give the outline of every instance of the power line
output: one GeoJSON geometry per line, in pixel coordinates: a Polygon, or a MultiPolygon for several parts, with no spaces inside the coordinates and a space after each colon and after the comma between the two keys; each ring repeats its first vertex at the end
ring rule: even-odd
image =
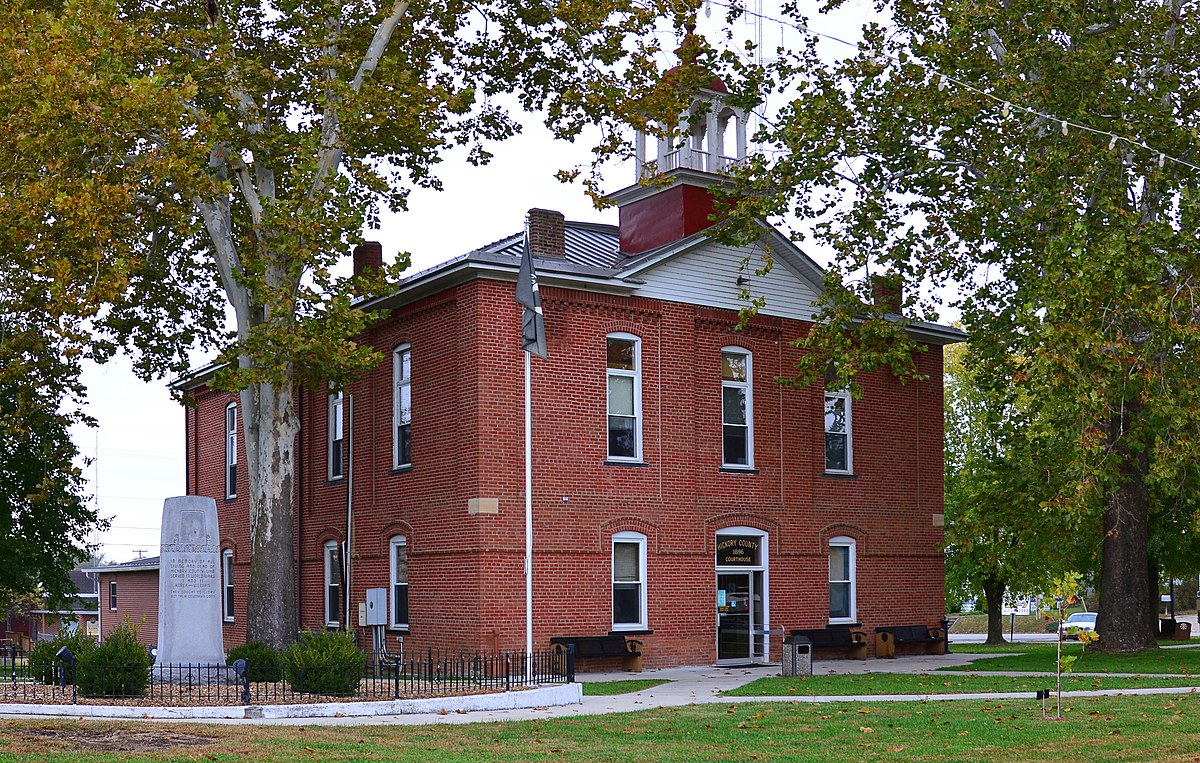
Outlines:
{"type": "MultiPolygon", "coordinates": [[[[887,53],[878,56],[896,64],[908,63],[919,67],[923,70],[938,77],[939,89],[943,89],[950,84],[954,85],[1000,105],[1002,116],[1007,118],[1014,110],[1058,124],[1064,136],[1068,135],[1071,128],[1109,139],[1108,148],[1113,151],[1121,143],[1146,150],[1156,156],[1160,168],[1168,161],[1200,172],[1200,165],[1172,155],[1146,143],[1117,133],[1070,120],[1007,100],[957,78],[945,74],[933,67],[915,58],[906,62],[893,55],[887,53]]],[[[857,49],[857,45],[842,38],[812,29],[809,25],[754,12],[740,6],[713,0],[708,0],[714,5],[759,18],[807,34],[857,49]]],[[[761,118],[766,118],[755,112],[761,118]]]]}

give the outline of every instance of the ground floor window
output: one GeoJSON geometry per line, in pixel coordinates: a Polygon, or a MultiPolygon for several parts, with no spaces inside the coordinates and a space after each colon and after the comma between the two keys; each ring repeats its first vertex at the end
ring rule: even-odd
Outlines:
{"type": "Polygon", "coordinates": [[[234,622],[234,592],[233,569],[233,549],[224,549],[222,553],[223,608],[224,621],[229,622],[234,622]]]}
{"type": "Polygon", "coordinates": [[[340,550],[337,541],[327,541],[324,546],[325,598],[325,620],[327,626],[336,627],[340,625],[341,582],[342,577],[340,550]]]}
{"type": "Polygon", "coordinates": [[[647,628],[646,603],[646,535],[634,532],[622,532],[613,536],[612,557],[612,583],[613,619],[612,626],[614,630],[632,630],[647,628]]]}
{"type": "Polygon", "coordinates": [[[391,617],[391,627],[396,628],[407,628],[409,624],[409,590],[407,548],[407,539],[403,536],[395,536],[390,541],[390,561],[391,568],[390,575],[392,596],[391,617]]]}
{"type": "Polygon", "coordinates": [[[829,540],[829,571],[830,623],[856,622],[855,540],[842,535],[829,540]]]}

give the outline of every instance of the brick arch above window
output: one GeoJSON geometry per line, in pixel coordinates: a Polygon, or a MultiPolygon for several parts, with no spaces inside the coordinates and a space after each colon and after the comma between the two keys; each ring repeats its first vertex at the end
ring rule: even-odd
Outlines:
{"type": "Polygon", "coordinates": [[[322,547],[328,542],[333,541],[339,544],[343,543],[345,539],[344,533],[341,529],[328,527],[324,529],[317,537],[317,545],[322,547]]]}
{"type": "MultiPolygon", "coordinates": [[[[714,516],[705,520],[705,550],[709,553],[715,553],[715,538],[717,532],[730,527],[748,527],[756,529],[767,534],[773,547],[777,545],[781,530],[780,525],[775,521],[767,517],[747,512],[731,512],[725,514],[714,516]]],[[[772,547],[772,553],[778,550],[772,547]]]]}
{"type": "Polygon", "coordinates": [[[658,529],[656,525],[642,518],[641,517],[618,517],[607,521],[600,526],[600,531],[597,537],[597,553],[603,553],[610,548],[613,536],[622,532],[635,532],[645,536],[648,548],[652,551],[657,551],[658,529]]]}
{"type": "Polygon", "coordinates": [[[857,556],[863,556],[869,549],[867,533],[861,528],[855,525],[846,523],[834,523],[821,528],[819,532],[820,547],[823,554],[832,539],[838,537],[848,537],[854,540],[857,548],[857,556]]]}
{"type": "Polygon", "coordinates": [[[221,552],[228,550],[232,551],[236,560],[238,556],[237,545],[231,537],[225,536],[220,539],[219,544],[219,548],[221,552]]]}
{"type": "Polygon", "coordinates": [[[644,339],[652,334],[656,332],[656,327],[642,323],[637,323],[625,320],[606,321],[600,328],[600,336],[625,333],[634,335],[640,339],[644,339]]]}
{"type": "Polygon", "coordinates": [[[398,521],[391,522],[383,527],[377,538],[377,553],[385,558],[388,556],[390,543],[393,538],[400,536],[405,538],[411,547],[414,534],[412,525],[405,521],[398,521]]]}

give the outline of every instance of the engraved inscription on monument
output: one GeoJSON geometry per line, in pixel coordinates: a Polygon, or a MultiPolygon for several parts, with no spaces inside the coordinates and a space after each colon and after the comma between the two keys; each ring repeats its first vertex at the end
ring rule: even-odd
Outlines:
{"type": "Polygon", "coordinates": [[[224,665],[222,626],[219,535],[215,500],[206,497],[186,496],[167,499],[164,504],[160,552],[158,655],[156,664],[162,668],[185,665],[224,665]]]}

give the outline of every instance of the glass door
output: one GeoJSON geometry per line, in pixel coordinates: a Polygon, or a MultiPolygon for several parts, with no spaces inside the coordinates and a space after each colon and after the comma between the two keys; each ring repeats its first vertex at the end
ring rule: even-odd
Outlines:
{"type": "Polygon", "coordinates": [[[734,661],[748,661],[752,659],[753,636],[752,631],[754,600],[751,573],[718,573],[717,581],[717,662],[734,661]]]}

